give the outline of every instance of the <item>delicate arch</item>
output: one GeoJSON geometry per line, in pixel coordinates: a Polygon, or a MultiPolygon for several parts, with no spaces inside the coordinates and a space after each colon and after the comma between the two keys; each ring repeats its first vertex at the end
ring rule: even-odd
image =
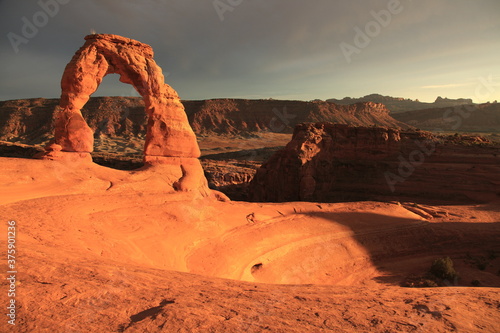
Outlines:
{"type": "Polygon", "coordinates": [[[63,152],[71,152],[90,153],[93,149],[93,132],[84,120],[80,110],[99,86],[104,76],[115,73],[120,75],[120,81],[132,85],[144,99],[146,112],[148,117],[147,131],[144,149],[145,161],[150,157],[177,157],[198,158],[200,153],[195,134],[190,126],[183,106],[175,90],[165,83],[161,68],[153,61],[153,49],[148,45],[131,39],[109,34],[93,34],[85,37],[86,42],[76,53],[66,67],[61,82],[62,91],[59,110],[56,116],[55,127],[55,144],[60,146],[63,152]]]}

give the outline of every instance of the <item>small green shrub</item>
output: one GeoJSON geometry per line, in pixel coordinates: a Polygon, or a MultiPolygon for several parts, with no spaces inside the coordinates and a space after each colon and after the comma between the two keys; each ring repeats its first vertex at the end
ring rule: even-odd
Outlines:
{"type": "Polygon", "coordinates": [[[449,257],[445,257],[443,258],[435,259],[430,269],[430,273],[431,273],[438,278],[446,280],[454,281],[460,277],[454,267],[453,260],[449,257]]]}

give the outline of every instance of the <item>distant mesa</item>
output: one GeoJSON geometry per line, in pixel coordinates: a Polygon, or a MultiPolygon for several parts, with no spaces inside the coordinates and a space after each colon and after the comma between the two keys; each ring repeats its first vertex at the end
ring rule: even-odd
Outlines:
{"type": "Polygon", "coordinates": [[[298,124],[306,122],[320,122],[324,121],[357,126],[368,126],[375,125],[396,128],[409,128],[412,127],[396,120],[389,115],[389,111],[383,104],[370,102],[362,102],[351,105],[342,105],[321,101],[310,102],[286,100],[256,100],[234,99],[215,99],[200,101],[183,101],[187,113],[194,130],[199,134],[238,134],[244,132],[255,132],[268,131],[278,133],[293,133],[294,127],[298,124]]]}
{"type": "Polygon", "coordinates": [[[492,133],[500,131],[500,104],[496,103],[485,103],[483,104],[468,104],[451,107],[439,107],[422,110],[418,110],[392,114],[392,117],[400,121],[424,130],[437,131],[464,132],[473,132],[492,133]]]}
{"type": "Polygon", "coordinates": [[[175,90],[165,83],[161,68],[153,61],[153,51],[150,46],[135,40],[111,34],[93,34],[85,37],[86,42],[76,53],[66,67],[61,82],[62,92],[58,110],[55,115],[55,133],[53,142],[46,146],[46,152],[41,158],[58,160],[91,159],[90,154],[93,150],[94,132],[88,125],[82,115],[81,110],[98,87],[104,76],[115,73],[120,75],[120,81],[133,85],[143,98],[147,117],[146,136],[144,150],[144,162],[151,165],[160,164],[170,165],[182,169],[182,176],[174,186],[181,191],[208,186],[199,161],[200,152],[195,135],[189,124],[184,108],[175,90]]]}
{"type": "MultiPolygon", "coordinates": [[[[281,100],[211,99],[209,100],[181,100],[193,131],[200,136],[212,135],[249,136],[263,132],[292,133],[295,126],[305,122],[329,122],[357,126],[379,126],[398,129],[417,128],[432,131],[439,129],[456,132],[498,132],[500,128],[500,104],[496,103],[479,104],[427,109],[395,113],[390,111],[384,104],[373,102],[361,102],[349,105],[343,105],[322,101],[307,102],[303,101],[281,100]]],[[[94,133],[94,138],[142,138],[146,136],[148,121],[143,97],[91,97],[81,110],[85,121],[94,133]]],[[[15,141],[32,144],[44,144],[54,136],[53,114],[58,112],[59,99],[34,98],[17,100],[0,101],[0,140],[15,141]]]]}
{"type": "Polygon", "coordinates": [[[342,105],[347,105],[362,102],[371,102],[382,103],[389,109],[391,113],[396,113],[431,108],[451,107],[459,105],[473,104],[472,99],[458,98],[460,99],[453,99],[443,98],[440,96],[432,103],[421,102],[418,100],[412,100],[408,98],[385,96],[378,94],[372,94],[357,98],[346,97],[342,99],[329,99],[326,101],[342,105]]]}
{"type": "MultiPolygon", "coordinates": [[[[195,133],[199,135],[252,135],[260,132],[291,133],[296,125],[305,122],[331,122],[356,126],[381,126],[406,129],[410,126],[393,118],[382,103],[364,102],[351,105],[342,105],[321,101],[310,102],[286,100],[210,99],[208,100],[182,100],[190,124],[195,133]]],[[[85,121],[94,133],[94,138],[103,136],[112,138],[117,137],[142,136],[147,134],[148,118],[144,111],[145,103],[143,98],[114,96],[116,97],[91,97],[81,110],[85,121]]],[[[23,142],[38,143],[45,142],[54,131],[52,120],[53,113],[57,112],[59,101],[55,99],[35,99],[0,101],[0,140],[10,141],[17,139],[23,142]]]]}

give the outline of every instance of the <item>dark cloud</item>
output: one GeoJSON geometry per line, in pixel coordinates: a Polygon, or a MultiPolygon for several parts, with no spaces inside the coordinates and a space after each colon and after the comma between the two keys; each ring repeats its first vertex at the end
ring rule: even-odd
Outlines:
{"type": "MultiPolygon", "coordinates": [[[[366,24],[374,20],[373,13],[383,11],[396,0],[361,0],[347,1],[317,0],[308,2],[297,0],[244,0],[231,11],[224,12],[222,22],[213,1],[175,0],[145,0],[140,2],[116,0],[42,0],[36,1],[2,0],[0,4],[0,99],[32,97],[55,97],[59,95],[59,81],[66,64],[92,29],[99,33],[113,33],[140,40],[153,46],[157,63],[164,69],[167,81],[186,99],[219,97],[288,98],[307,99],[352,96],[375,92],[425,99],[436,92],[420,86],[448,86],[458,80],[470,82],[471,78],[500,73],[498,62],[500,26],[500,3],[496,0],[466,1],[423,0],[419,1],[401,0],[402,12],[390,17],[390,23],[372,38],[368,46],[359,49],[348,64],[339,45],[343,42],[353,45],[357,27],[364,30],[366,24]],[[22,36],[23,18],[33,21],[33,15],[42,10],[38,2],[62,1],[58,13],[31,38],[15,52],[7,36],[9,31],[22,36]]],[[[112,78],[106,79],[97,93],[103,95],[128,95],[132,90],[112,78]]],[[[464,88],[453,93],[471,96],[464,88]]]]}

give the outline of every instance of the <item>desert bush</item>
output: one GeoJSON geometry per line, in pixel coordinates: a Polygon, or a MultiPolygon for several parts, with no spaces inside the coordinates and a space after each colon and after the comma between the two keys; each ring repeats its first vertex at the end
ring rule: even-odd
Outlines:
{"type": "Polygon", "coordinates": [[[479,287],[481,284],[482,283],[478,280],[473,280],[472,282],[471,280],[471,285],[477,287],[479,287]]]}
{"type": "Polygon", "coordinates": [[[433,287],[446,286],[451,286],[450,282],[456,284],[459,277],[458,272],[454,269],[454,265],[452,259],[448,257],[445,257],[434,260],[428,272],[422,275],[410,275],[402,281],[401,286],[405,287],[418,288],[433,287]]]}
{"type": "Polygon", "coordinates": [[[449,257],[445,257],[434,260],[433,264],[432,264],[429,272],[438,278],[446,280],[454,281],[460,277],[457,272],[454,268],[453,260],[449,257]]]}

